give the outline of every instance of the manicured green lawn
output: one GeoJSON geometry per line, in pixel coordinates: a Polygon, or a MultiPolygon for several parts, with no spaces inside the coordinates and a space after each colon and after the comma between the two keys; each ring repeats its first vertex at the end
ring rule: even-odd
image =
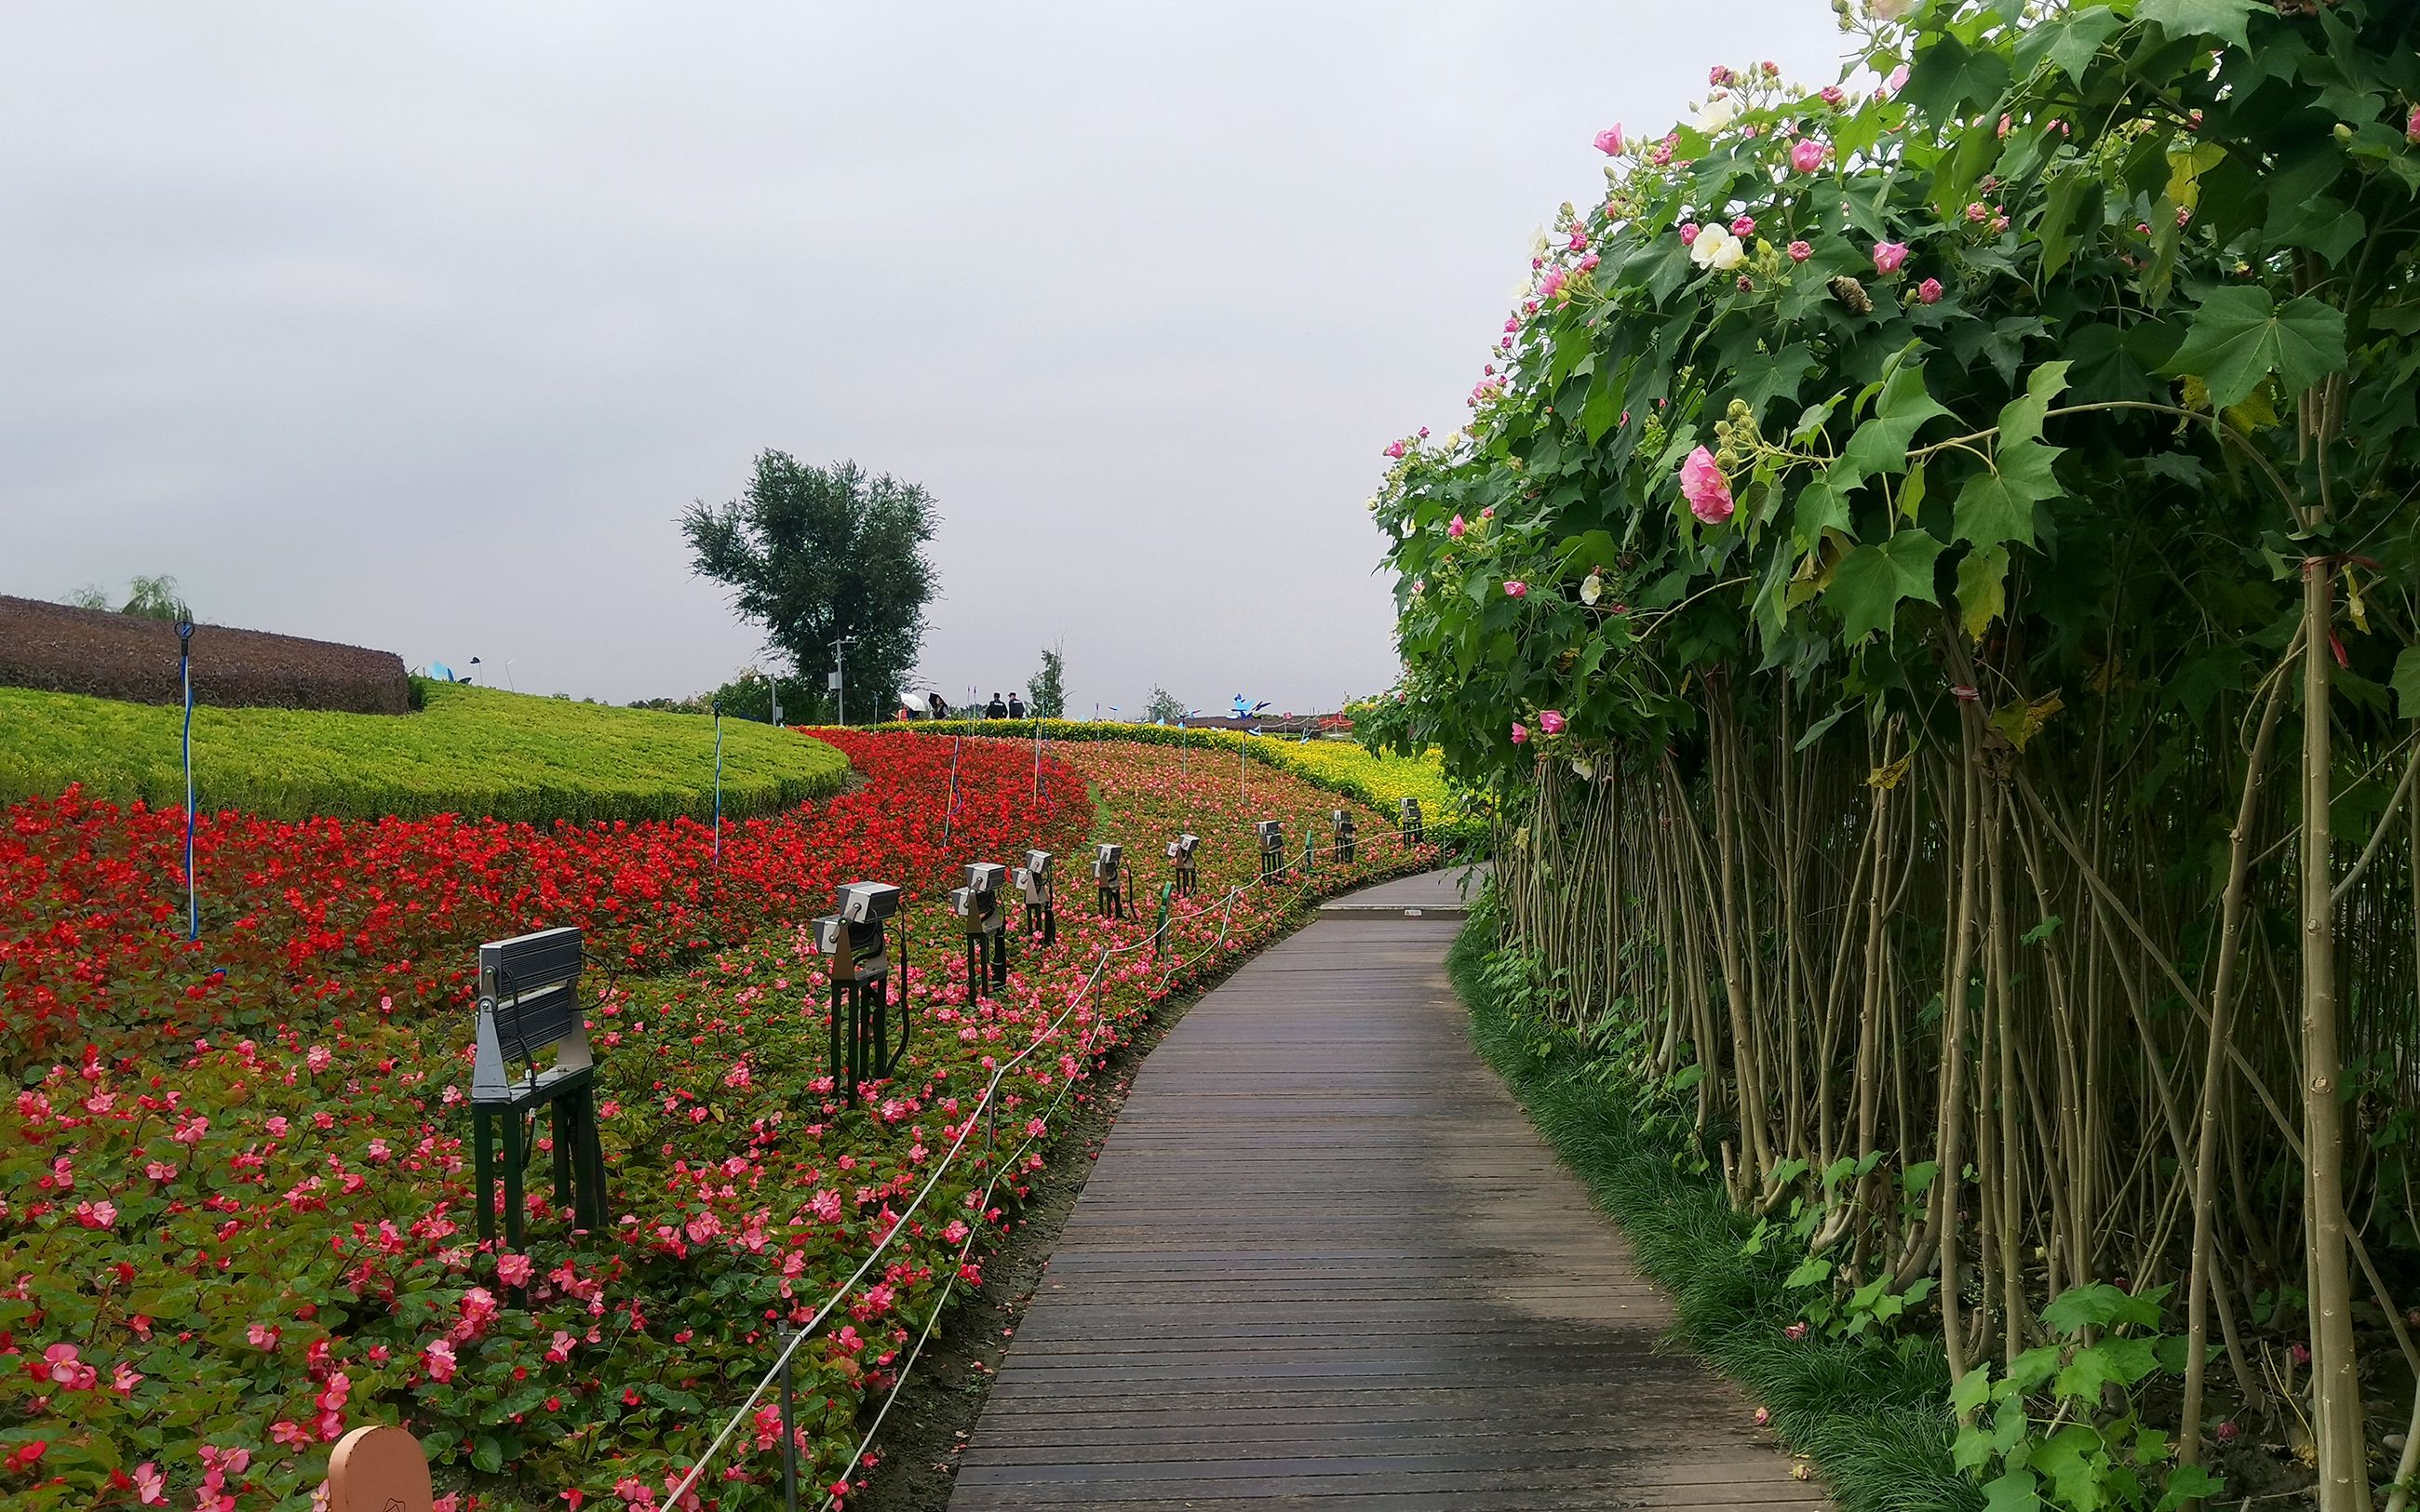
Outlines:
{"type": "MultiPolygon", "coordinates": [[[[707,817],[713,810],[714,726],[707,717],[624,709],[449,684],[424,684],[426,709],[401,717],[256,708],[195,710],[193,743],[200,803],[283,817],[463,814],[529,821],[707,817]]],[[[182,802],[178,709],[0,687],[0,800],[55,793],[77,781],[93,796],[174,806],[182,802]]],[[[848,764],[837,749],[792,731],[725,720],[721,803],[726,816],[768,812],[840,789],[848,764]]]]}

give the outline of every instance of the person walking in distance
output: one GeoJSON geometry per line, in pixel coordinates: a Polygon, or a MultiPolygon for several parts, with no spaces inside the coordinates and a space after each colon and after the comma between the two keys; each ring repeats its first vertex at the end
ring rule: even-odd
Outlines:
{"type": "Polygon", "coordinates": [[[994,719],[1005,718],[1008,714],[1007,706],[999,693],[994,692],[985,709],[985,717],[994,719]]]}
{"type": "Polygon", "coordinates": [[[1008,698],[1006,715],[1011,720],[1022,720],[1027,713],[1026,707],[1017,694],[1013,691],[1008,698]]]}

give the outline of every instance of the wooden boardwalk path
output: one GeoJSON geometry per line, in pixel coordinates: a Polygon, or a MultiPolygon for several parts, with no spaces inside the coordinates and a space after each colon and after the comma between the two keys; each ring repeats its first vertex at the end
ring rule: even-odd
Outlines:
{"type": "Polygon", "coordinates": [[[1372,889],[1258,957],[1199,1004],[1145,1062],[994,1385],[958,1473],[952,1512],[1052,1507],[1151,1509],[1267,1507],[1473,1512],[1518,1508],[1820,1506],[1821,1487],[1797,1480],[1737,1392],[1688,1356],[1658,1350],[1669,1312],[1474,1051],[1442,964],[1460,912],[1432,874],[1372,889]]]}

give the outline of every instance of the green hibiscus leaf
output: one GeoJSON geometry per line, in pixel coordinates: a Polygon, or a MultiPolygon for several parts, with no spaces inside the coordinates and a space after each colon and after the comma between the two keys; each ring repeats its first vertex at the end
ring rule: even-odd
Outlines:
{"type": "Polygon", "coordinates": [[[1844,641],[1854,645],[1878,630],[1889,630],[1899,603],[1910,597],[1931,602],[1933,567],[1944,546],[1923,530],[1903,530],[1878,545],[1858,547],[1841,560],[1825,593],[1825,599],[1842,618],[1844,641]]]}
{"type": "MultiPolygon", "coordinates": [[[[2011,540],[2029,547],[2034,544],[2033,507],[2061,493],[2052,464],[2064,451],[2039,440],[2050,403],[2066,388],[2068,362],[2042,363],[2030,375],[2026,393],[2004,406],[1999,418],[1999,440],[1993,470],[1972,477],[1959,495],[1955,510],[1955,536],[1982,551],[2011,540]]],[[[1975,606],[1966,600],[1962,568],[1962,603],[1967,606],[1971,622],[1975,606]]]]}
{"type": "Polygon", "coordinates": [[[2170,37],[2203,36],[2221,39],[2239,48],[2248,47],[2248,19],[2257,9],[2266,8],[2257,0],[2142,0],[2136,10],[2137,19],[2157,22],[2170,37]]]}
{"type": "Polygon", "coordinates": [[[2390,681],[2397,699],[2397,708],[2403,718],[2420,718],[2420,646],[2406,647],[2397,656],[2390,681]]]}
{"type": "Polygon", "coordinates": [[[2029,1470],[2020,1468],[2002,1474],[1985,1487],[1985,1512],[2040,1512],[2043,1504],[2040,1497],[2038,1477],[2029,1470]]]}
{"type": "Polygon", "coordinates": [[[1872,417],[1860,425],[1831,471],[1834,485],[1843,495],[1873,474],[1904,472],[1908,467],[1907,453],[1914,437],[1927,421],[1951,412],[1928,393],[1921,363],[1911,359],[1901,363],[1884,384],[1872,417]]]}
{"type": "Polygon", "coordinates": [[[1792,343],[1776,352],[1753,354],[1744,357],[1732,369],[1732,394],[1746,404],[1752,415],[1761,422],[1769,404],[1776,398],[1795,399],[1803,380],[1819,366],[1806,346],[1792,343]]]}
{"type": "Polygon", "coordinates": [[[2212,289],[2195,312],[2186,337],[2165,367],[2172,376],[2197,376],[2207,383],[2212,404],[2223,410],[2244,401],[2271,373],[2277,374],[2285,393],[2297,395],[2319,379],[2344,367],[2347,358],[2345,319],[2342,313],[2309,296],[2299,296],[2278,309],[2266,288],[2232,285],[2212,289]]]}
{"type": "Polygon", "coordinates": [[[1841,493],[1828,471],[1808,481],[1796,497],[1792,533],[1802,549],[1811,550],[1820,543],[1826,529],[1848,532],[1851,524],[1850,510],[1841,493]]]}
{"type": "Polygon", "coordinates": [[[1969,552],[1959,563],[1957,593],[1962,625],[1969,639],[1977,639],[2006,611],[2005,581],[2009,560],[2006,547],[1995,545],[1987,549],[1969,552]]]}
{"type": "Polygon", "coordinates": [[[2016,45],[2015,55],[2019,69],[2029,73],[2046,59],[2081,85],[2086,71],[2102,44],[2122,25],[2122,18],[2106,6],[2097,6],[2031,27],[2016,45]]]}

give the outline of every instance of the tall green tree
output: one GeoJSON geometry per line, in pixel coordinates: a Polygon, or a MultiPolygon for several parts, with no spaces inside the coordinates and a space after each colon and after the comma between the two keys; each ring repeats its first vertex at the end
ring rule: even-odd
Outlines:
{"type": "Polygon", "coordinates": [[[846,704],[864,717],[884,717],[898,706],[903,687],[917,660],[936,574],[922,547],[935,535],[939,516],[925,488],[886,474],[870,475],[851,460],[819,468],[769,449],[757,456],[752,478],[742,497],[718,506],[694,501],[680,522],[698,574],[726,584],[741,617],[765,626],[768,643],[818,683],[833,665],[834,641],[843,639],[846,704]]]}
{"type": "Polygon", "coordinates": [[[1161,687],[1155,684],[1147,700],[1143,717],[1149,721],[1173,724],[1185,718],[1187,709],[1184,702],[1161,687]]]}
{"type": "Polygon", "coordinates": [[[1043,648],[1041,668],[1025,685],[1031,711],[1036,717],[1052,718],[1063,717],[1065,711],[1065,692],[1063,685],[1063,648],[1058,645],[1043,648]]]}

